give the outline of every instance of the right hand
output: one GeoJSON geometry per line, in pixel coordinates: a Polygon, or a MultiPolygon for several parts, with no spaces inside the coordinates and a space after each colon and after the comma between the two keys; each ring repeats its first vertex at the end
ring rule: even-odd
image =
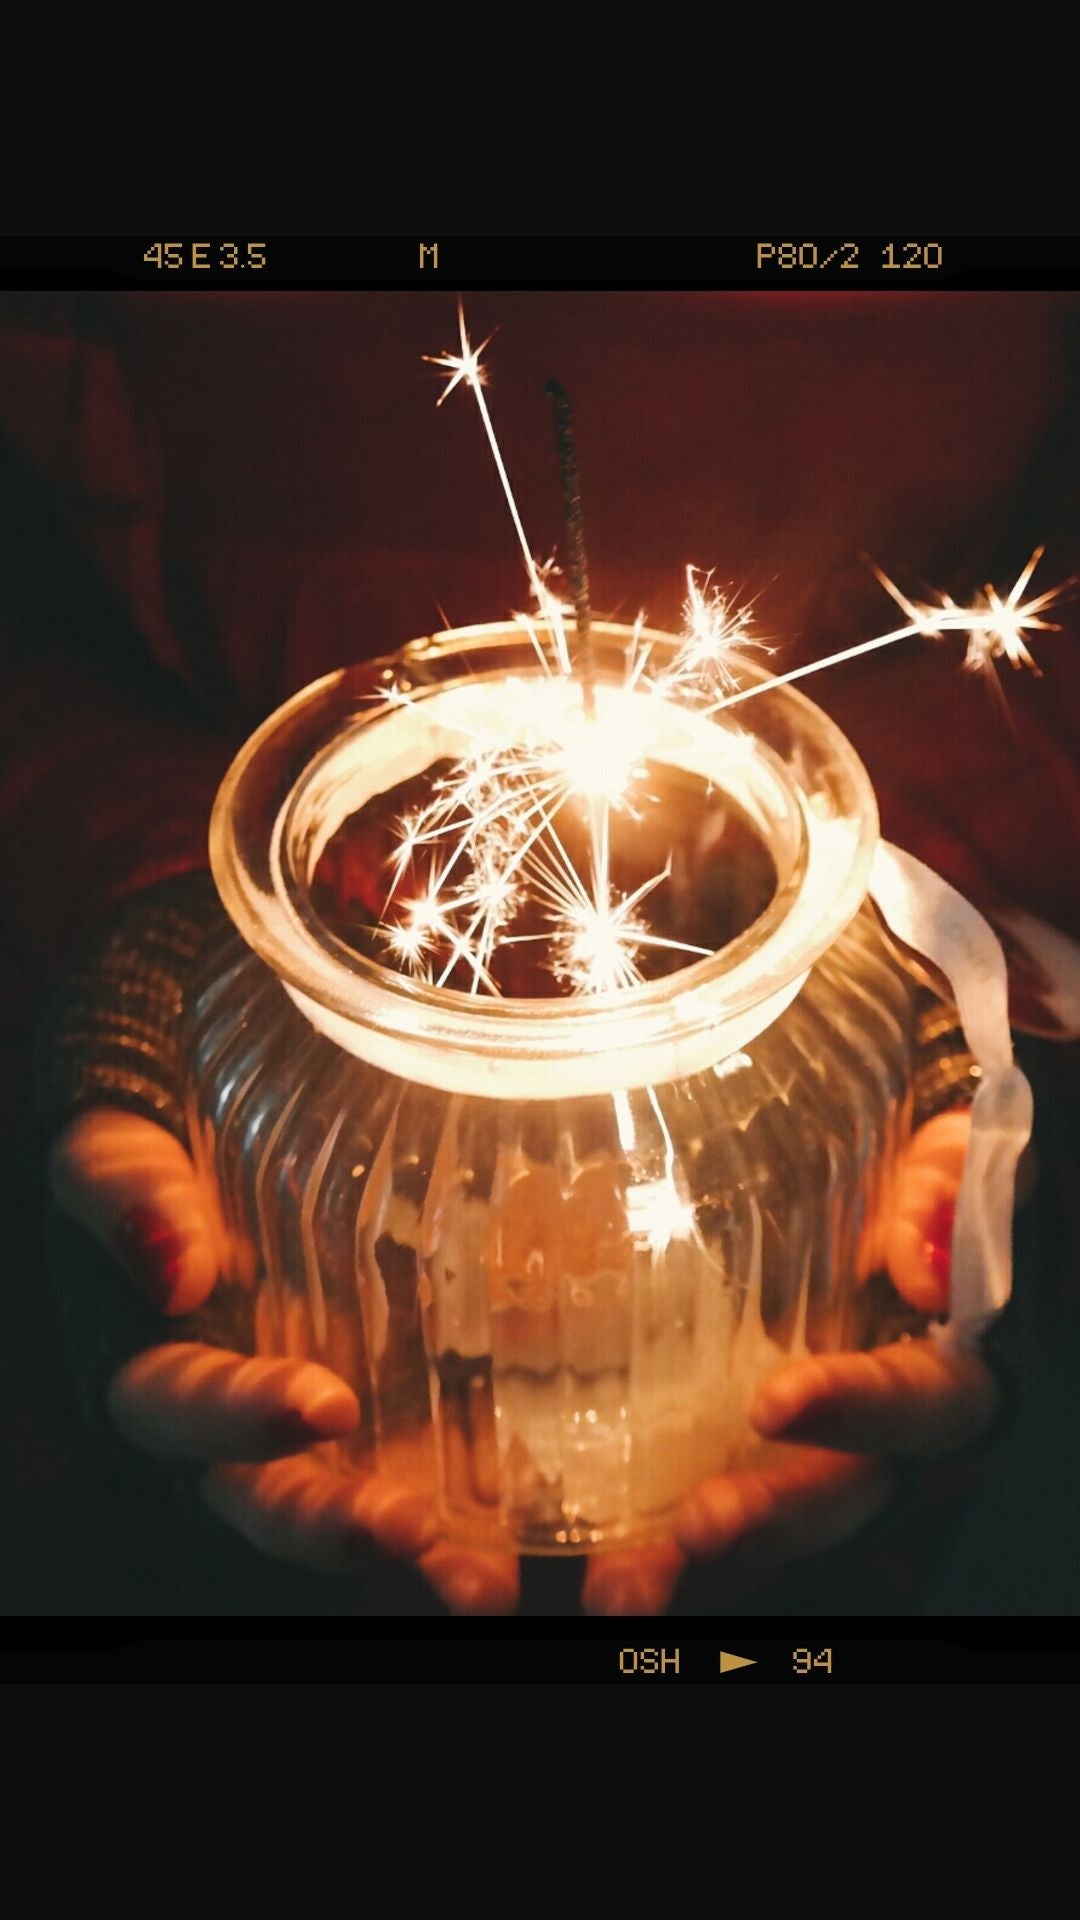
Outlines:
{"type": "MultiPolygon", "coordinates": [[[[160,1461],[202,1463],[201,1492],[210,1509],[261,1551],[320,1571],[357,1576],[372,1543],[388,1554],[412,1560],[448,1608],[459,1613],[512,1612],[518,1600],[518,1564],[511,1555],[460,1548],[439,1537],[433,1503],[377,1472],[363,1479],[337,1471],[308,1449],[355,1429],[361,1412],[353,1390],[329,1369],[308,1361],[257,1358],[185,1341],[152,1347],[122,1365],[109,1384],[106,1404],[113,1423],[125,1441],[160,1461]]],[[[79,1116],[59,1135],[50,1157],[50,1185],[56,1202],[100,1240],[165,1317],[188,1314],[208,1297],[217,1281],[217,1260],[191,1161],[177,1139],[147,1119],[104,1107],[79,1116]]]]}
{"type": "MultiPolygon", "coordinates": [[[[976,1443],[989,1439],[999,1402],[999,1384],[978,1351],[925,1336],[904,1338],[868,1351],[808,1353],[785,1364],[759,1384],[749,1407],[750,1423],[765,1440],[791,1443],[785,1457],[708,1476],[682,1503],[669,1541],[595,1557],[586,1572],[585,1610],[597,1614],[659,1614],[669,1606],[687,1559],[715,1564],[714,1604],[736,1612],[754,1604],[755,1593],[793,1565],[852,1542],[867,1523],[892,1508],[896,1540],[917,1548],[920,1523],[980,1471],[976,1443]]],[[[934,1116],[912,1137],[897,1163],[886,1210],[873,1223],[869,1265],[885,1267],[901,1299],[936,1318],[948,1313],[952,1225],[970,1134],[971,1112],[962,1108],[934,1116]]],[[[1023,1204],[1034,1172],[1030,1154],[1022,1163],[1016,1202],[1023,1204]]]]}

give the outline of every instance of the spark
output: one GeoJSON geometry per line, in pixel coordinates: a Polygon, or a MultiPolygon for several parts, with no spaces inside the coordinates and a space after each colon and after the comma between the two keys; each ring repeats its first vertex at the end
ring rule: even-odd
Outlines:
{"type": "MultiPolygon", "coordinates": [[[[718,684],[728,689],[704,709],[710,714],[838,663],[915,636],[940,640],[953,632],[967,635],[966,669],[991,672],[998,659],[1039,672],[1024,637],[1034,630],[1059,630],[1045,615],[1071,582],[1025,600],[1024,595],[1043,552],[1038,548],[1005,596],[990,585],[966,608],[943,593],[936,604],[911,599],[878,567],[874,574],[907,617],[905,626],[740,690],[734,683],[735,642],[747,645],[748,610],[731,608],[699,569],[687,568],[686,630],[669,666],[650,677],[645,670],[652,643],[643,641],[640,617],[627,652],[624,680],[628,708],[599,721],[571,703],[546,738],[494,747],[481,743],[434,786],[431,801],[400,819],[390,899],[419,854],[441,848],[438,880],[429,872],[426,890],[403,907],[400,925],[383,933],[391,952],[402,964],[430,980],[435,952],[448,954],[436,984],[445,984],[459,961],[469,968],[472,990],[497,991],[490,970],[499,940],[547,938],[549,970],[574,994],[596,994],[643,984],[643,953],[653,947],[700,956],[709,950],[654,935],[641,910],[643,901],[670,876],[667,867],[626,896],[613,887],[609,873],[611,816],[621,812],[635,818],[638,799],[650,797],[643,786],[649,737],[661,702],[707,700],[718,684]],[[585,809],[589,849],[588,884],[578,873],[555,828],[556,816],[570,802],[585,809]],[[551,930],[547,936],[514,936],[506,930],[529,898],[545,905],[551,930]]],[[[551,658],[537,623],[518,615],[548,680],[572,680],[570,655],[556,634],[551,658]]],[[[550,563],[536,574],[541,587],[555,568],[550,563]]]]}
{"type": "Polygon", "coordinates": [[[684,1199],[670,1175],[660,1179],[629,1186],[626,1193],[627,1220],[631,1233],[644,1241],[652,1255],[661,1256],[673,1241],[690,1239],[694,1235],[696,1224],[696,1211],[693,1203],[684,1199]]]}
{"type": "Polygon", "coordinates": [[[558,930],[550,939],[551,967],[556,976],[568,982],[578,993],[595,993],[640,985],[644,978],[635,960],[641,936],[648,932],[646,923],[633,913],[625,899],[618,899],[609,892],[606,898],[594,899],[587,897],[568,905],[557,920],[558,930]]]}
{"type": "MultiPolygon", "coordinates": [[[[593,874],[591,888],[585,889],[575,869],[568,864],[565,879],[553,867],[541,874],[537,862],[533,874],[537,895],[551,899],[550,919],[556,930],[550,937],[550,968],[577,993],[594,994],[642,984],[645,978],[636,961],[641,947],[649,945],[678,946],[654,935],[637,909],[648,894],[669,877],[669,868],[649,878],[628,896],[617,893],[606,875],[593,874]]],[[[684,950],[700,954],[709,950],[688,947],[684,950]]]]}
{"type": "Polygon", "coordinates": [[[730,657],[739,644],[757,646],[763,644],[750,636],[751,610],[747,607],[734,608],[720,590],[712,586],[713,574],[688,565],[686,570],[687,594],[683,607],[684,626],[680,646],[659,684],[669,693],[684,688],[696,694],[733,691],[737,684],[730,657]]]}
{"type": "Polygon", "coordinates": [[[1019,599],[1045,549],[1036,548],[1004,602],[992,586],[971,607],[960,607],[947,595],[941,595],[939,606],[910,601],[878,567],[871,569],[889,594],[909,616],[909,624],[722,697],[708,711],[717,712],[840,663],[917,635],[938,639],[950,633],[967,633],[968,647],[963,665],[970,671],[992,669],[993,661],[1004,656],[1014,668],[1026,663],[1037,675],[1040,671],[1022,639],[1028,630],[1060,631],[1059,624],[1040,618],[1045,609],[1058,601],[1075,582],[1069,580],[1025,603],[1019,599]]]}
{"type": "Polygon", "coordinates": [[[437,403],[441,407],[459,382],[464,381],[476,392],[487,380],[487,368],[480,366],[480,358],[494,336],[494,331],[475,349],[470,345],[465,324],[463,305],[460,301],[458,309],[461,350],[459,355],[448,351],[440,355],[423,355],[423,361],[448,371],[451,376],[437,403]]]}
{"type": "Polygon", "coordinates": [[[461,351],[458,355],[448,351],[436,356],[422,356],[425,361],[446,370],[451,376],[437,404],[441,406],[458,384],[464,380],[473,393],[522,552],[531,590],[542,613],[562,624],[562,615],[559,603],[546,584],[546,571],[538,565],[528,541],[483,392],[488,370],[480,366],[480,356],[494,336],[490,334],[480,347],[472,348],[466,327],[463,303],[459,298],[458,313],[461,351]]]}
{"type": "Polygon", "coordinates": [[[654,1256],[661,1256],[674,1240],[687,1240],[697,1235],[696,1210],[682,1190],[673,1142],[655,1091],[651,1088],[645,1090],[664,1143],[664,1172],[661,1178],[627,1189],[627,1216],[632,1232],[643,1239],[654,1256]]]}
{"type": "Polygon", "coordinates": [[[447,904],[442,895],[443,875],[430,873],[423,893],[404,903],[400,923],[380,928],[382,937],[395,958],[414,974],[430,980],[430,961],[435,952],[453,937],[453,928],[447,914],[447,904]]]}
{"type": "MultiPolygon", "coordinates": [[[[497,942],[521,908],[530,890],[557,903],[551,939],[551,969],[580,993],[643,980],[634,957],[642,945],[675,945],[653,936],[636,911],[639,901],[668,875],[655,875],[627,899],[614,893],[608,877],[611,811],[633,811],[632,786],[643,768],[633,731],[599,727],[587,704],[583,713],[566,713],[550,739],[493,748],[482,743],[434,786],[430,801],[399,820],[385,912],[411,869],[439,851],[439,875],[429,868],[424,892],[397,907],[400,924],[382,930],[388,949],[402,964],[430,979],[435,953],[449,952],[436,984],[444,985],[460,960],[470,968],[472,991],[491,983],[490,965],[497,942]],[[556,816],[571,798],[584,805],[590,852],[591,889],[586,889],[556,831],[556,816]]],[[[522,553],[536,616],[517,614],[545,677],[571,681],[573,668],[565,625],[573,609],[562,604],[551,582],[562,574],[553,557],[539,563],[527,538],[483,391],[488,375],[480,360],[493,335],[474,348],[458,301],[459,350],[423,357],[449,376],[439,406],[460,383],[468,387],[475,399],[522,553]]],[[[639,626],[627,674],[644,671],[635,643],[639,626]]]]}
{"type": "MultiPolygon", "coordinates": [[[[506,682],[511,705],[520,692],[521,714],[497,742],[480,736],[450,771],[433,781],[427,801],[399,818],[385,913],[393,902],[397,922],[378,929],[393,960],[415,976],[443,987],[460,965],[468,970],[471,991],[500,992],[491,970],[498,946],[544,941],[546,967],[574,995],[594,995],[642,985],[646,952],[655,947],[700,958],[711,950],[653,933],[644,904],[670,877],[670,863],[625,894],[611,880],[612,817],[639,818],[638,805],[653,798],[644,776],[666,703],[714,715],[755,696],[913,636],[940,640],[953,633],[966,635],[965,670],[989,673],[997,688],[996,661],[1040,671],[1026,644],[1029,633],[1059,628],[1043,616],[1073,582],[1024,599],[1044,549],[1038,547],[1005,596],[989,585],[965,608],[943,593],[935,604],[910,598],[876,565],[873,573],[904,616],[905,624],[812,662],[740,687],[736,673],[743,650],[765,644],[753,636],[751,613],[713,586],[713,573],[688,565],[681,636],[666,664],[652,668],[653,645],[640,614],[627,647],[621,694],[609,689],[600,713],[570,698],[574,677],[566,623],[573,613],[552,585],[561,569],[535,557],[524,529],[484,395],[488,369],[480,361],[493,335],[474,348],[458,301],[460,351],[423,356],[448,376],[439,406],[462,384],[475,398],[523,557],[535,612],[514,615],[536,655],[546,705],[529,700],[538,678],[506,682]],[[558,832],[558,816],[569,805],[586,828],[587,850],[580,872],[558,832]],[[529,903],[542,910],[549,932],[514,934],[513,921],[529,903]],[[419,891],[403,900],[400,892],[411,875],[419,891]],[[560,707],[559,683],[569,696],[560,707]]],[[[691,1230],[691,1216],[669,1177],[657,1184],[648,1234],[656,1246],[691,1230]]],[[[724,732],[725,747],[734,756],[748,737],[724,732]]]]}
{"type": "MultiPolygon", "coordinates": [[[[629,953],[637,931],[628,914],[616,914],[598,884],[595,897],[585,892],[554,825],[565,803],[578,797],[586,804],[590,843],[601,852],[597,866],[606,864],[607,811],[628,802],[625,791],[630,776],[617,734],[597,734],[580,714],[570,713],[565,735],[539,744],[479,748],[439,781],[430,803],[398,822],[399,844],[391,858],[395,887],[417,855],[443,841],[451,850],[441,856],[440,886],[458,863],[467,860],[471,872],[442,903],[443,931],[455,956],[439,981],[444,984],[458,958],[467,960],[475,985],[488,977],[497,938],[518,913],[528,895],[555,894],[554,881],[561,877],[566,939],[601,941],[601,925],[607,926],[608,951],[617,936],[629,953]],[[603,740],[612,742],[612,753],[597,752],[603,740]]],[[[601,991],[618,976],[625,984],[630,969],[584,965],[580,956],[555,969],[559,977],[575,981],[578,991],[601,991]]],[[[413,944],[408,931],[418,920],[410,903],[404,952],[392,944],[394,956],[410,960],[413,944]]],[[[428,919],[420,915],[420,931],[427,931],[428,919]]]]}
{"type": "Polygon", "coordinates": [[[1041,671],[1023,640],[1025,631],[1036,629],[1060,631],[1059,623],[1042,620],[1041,613],[1060,598],[1070,583],[1057,587],[1021,605],[1020,598],[1045,550],[1041,546],[1036,549],[1004,601],[992,584],[985,587],[981,599],[968,609],[958,607],[949,595],[941,595],[939,608],[911,602],[877,566],[872,569],[884,588],[910,617],[912,630],[933,638],[941,638],[946,632],[959,630],[968,633],[968,645],[963,664],[967,671],[984,671],[997,659],[1004,657],[1015,670],[1025,665],[1041,678],[1041,671]]]}
{"type": "Polygon", "coordinates": [[[1065,588],[1052,589],[1024,605],[1019,604],[1020,597],[1044,552],[1041,546],[1036,549],[1004,603],[991,585],[985,589],[986,619],[971,627],[964,665],[970,672],[985,669],[996,659],[1005,657],[1014,670],[1025,664],[1040,678],[1041,670],[1026,647],[1023,637],[1025,631],[1035,629],[1060,631],[1060,623],[1045,621],[1038,616],[1058,599],[1065,588]]]}

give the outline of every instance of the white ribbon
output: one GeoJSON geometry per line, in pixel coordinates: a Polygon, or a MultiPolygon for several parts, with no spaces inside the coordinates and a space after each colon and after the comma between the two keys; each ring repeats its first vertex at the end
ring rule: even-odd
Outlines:
{"type": "Polygon", "coordinates": [[[965,1039],[982,1076],[971,1109],[971,1133],[956,1208],[951,1253],[951,1317],[939,1335],[960,1345],[972,1345],[1008,1302],[1012,1278],[1011,1239],[1016,1165],[1032,1128],[1033,1102],[1029,1082],[1014,1062],[1008,1018],[1007,983],[1004,954],[995,934],[981,914],[933,870],[884,840],[878,844],[871,873],[870,892],[895,936],[941,970],[954,994],[965,1039]]]}

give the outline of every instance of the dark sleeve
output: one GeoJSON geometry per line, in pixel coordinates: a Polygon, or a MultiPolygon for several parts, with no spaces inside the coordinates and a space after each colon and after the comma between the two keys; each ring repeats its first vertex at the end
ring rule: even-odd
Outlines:
{"type": "Polygon", "coordinates": [[[206,866],[209,813],[238,738],[229,723],[213,718],[182,677],[154,660],[129,610],[85,558],[62,521],[55,498],[12,449],[0,441],[0,720],[0,901],[8,935],[46,978],[64,952],[121,899],[164,877],[206,866]]]}
{"type": "MultiPolygon", "coordinates": [[[[155,1121],[187,1146],[183,1022],[191,985],[206,957],[232,936],[209,874],[204,871],[169,879],[140,893],[109,915],[53,983],[35,1039],[34,1120],[41,1165],[59,1130],[75,1116],[99,1106],[123,1109],[155,1121]]],[[[254,1344],[250,1299],[241,1289],[217,1287],[199,1310],[166,1321],[139,1295],[114,1258],[47,1196],[45,1200],[46,1261],[58,1334],[83,1415],[91,1430],[102,1434],[104,1398],[109,1379],[127,1357],[160,1342],[195,1340],[251,1352],[254,1344]]]]}

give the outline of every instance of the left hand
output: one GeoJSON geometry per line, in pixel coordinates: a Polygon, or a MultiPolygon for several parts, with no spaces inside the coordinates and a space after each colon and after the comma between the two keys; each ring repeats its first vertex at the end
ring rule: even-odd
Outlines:
{"type": "MultiPolygon", "coordinates": [[[[433,1501],[380,1471],[361,1477],[336,1465],[324,1446],[354,1431],[361,1413],[352,1388],[326,1366],[304,1358],[263,1358],[189,1340],[148,1345],[116,1369],[107,1385],[106,1408],[112,1426],[129,1445],[165,1466],[196,1469],[202,1498],[218,1517],[263,1554],[354,1580],[361,1589],[371,1579],[375,1552],[411,1561],[452,1613],[496,1613],[512,1611],[518,1599],[518,1567],[513,1555],[463,1548],[441,1536],[433,1501]]],[[[166,1321],[198,1308],[215,1288],[218,1264],[213,1235],[191,1160],[174,1136],[144,1117],[98,1107],[73,1119],[54,1143],[48,1169],[56,1203],[105,1245],[133,1287],[150,1300],[166,1321]]]]}
{"type": "MultiPolygon", "coordinates": [[[[750,1407],[751,1423],[764,1438],[794,1443],[790,1461],[716,1475],[700,1484],[681,1506],[669,1541],[645,1548],[598,1555],[588,1564],[582,1597],[586,1611],[596,1614],[655,1614],[666,1609],[687,1560],[709,1559],[721,1562],[723,1599],[736,1603],[787,1565],[841,1544],[891,1504],[901,1461],[935,1462],[968,1447],[989,1429],[998,1408],[998,1390],[993,1375],[977,1353],[919,1337],[864,1353],[823,1354],[793,1361],[763,1383],[750,1407]]],[[[948,1258],[952,1221],[970,1125],[966,1112],[950,1112],[931,1120],[912,1140],[899,1170],[892,1212],[884,1225],[883,1258],[898,1292],[923,1311],[941,1315],[948,1307],[948,1258]]]]}

